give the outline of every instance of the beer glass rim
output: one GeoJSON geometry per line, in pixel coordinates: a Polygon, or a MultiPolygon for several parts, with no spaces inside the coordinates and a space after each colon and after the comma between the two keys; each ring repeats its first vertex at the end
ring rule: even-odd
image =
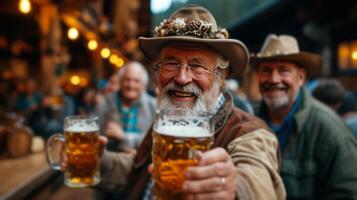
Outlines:
{"type": "Polygon", "coordinates": [[[98,120],[98,116],[94,115],[69,115],[71,116],[66,116],[64,119],[65,121],[70,120],[82,120],[80,119],[85,120],[98,120]]]}

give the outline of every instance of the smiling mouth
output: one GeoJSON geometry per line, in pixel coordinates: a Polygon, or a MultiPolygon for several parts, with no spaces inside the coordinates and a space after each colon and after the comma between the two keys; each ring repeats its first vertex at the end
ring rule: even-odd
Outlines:
{"type": "Polygon", "coordinates": [[[265,91],[273,91],[271,92],[278,91],[284,91],[287,89],[283,88],[268,88],[270,89],[265,89],[265,91]]]}
{"type": "Polygon", "coordinates": [[[196,95],[193,93],[184,92],[176,91],[170,91],[170,94],[175,96],[178,97],[193,97],[196,95]]]}

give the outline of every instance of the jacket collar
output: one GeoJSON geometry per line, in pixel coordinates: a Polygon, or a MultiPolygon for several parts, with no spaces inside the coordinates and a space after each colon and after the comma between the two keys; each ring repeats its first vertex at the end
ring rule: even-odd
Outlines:
{"type": "Polygon", "coordinates": [[[294,119],[297,129],[297,133],[300,133],[305,123],[307,123],[308,117],[309,116],[311,112],[312,104],[313,99],[310,93],[304,88],[302,88],[302,97],[300,105],[298,110],[294,117],[294,119]]]}
{"type": "Polygon", "coordinates": [[[226,122],[230,114],[232,113],[233,109],[233,102],[231,94],[227,91],[226,90],[222,93],[225,99],[223,106],[216,112],[213,118],[213,119],[215,123],[215,134],[216,134],[222,129],[226,122]]]}

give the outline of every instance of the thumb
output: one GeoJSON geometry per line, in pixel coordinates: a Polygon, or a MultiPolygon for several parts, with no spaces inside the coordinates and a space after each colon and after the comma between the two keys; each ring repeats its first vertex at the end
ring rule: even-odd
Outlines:
{"type": "Polygon", "coordinates": [[[152,163],[148,166],[148,170],[149,174],[152,174],[153,170],[153,163],[152,163]]]}
{"type": "Polygon", "coordinates": [[[105,147],[108,142],[108,138],[104,136],[99,136],[99,150],[98,152],[101,157],[103,152],[103,151],[105,147]]]}

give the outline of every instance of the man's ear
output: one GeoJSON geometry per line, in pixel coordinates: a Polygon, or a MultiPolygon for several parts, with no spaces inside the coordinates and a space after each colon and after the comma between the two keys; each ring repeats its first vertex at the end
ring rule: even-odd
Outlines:
{"type": "Polygon", "coordinates": [[[222,79],[220,84],[222,88],[224,88],[225,80],[227,77],[229,73],[229,70],[227,69],[222,69],[222,79]]]}
{"type": "Polygon", "coordinates": [[[304,85],[304,84],[307,80],[306,81],[307,77],[307,73],[306,69],[301,67],[299,70],[299,79],[301,82],[301,86],[304,85]]]}
{"type": "Polygon", "coordinates": [[[223,74],[224,72],[224,79],[226,79],[229,73],[229,70],[228,69],[224,69],[223,74]]]}

